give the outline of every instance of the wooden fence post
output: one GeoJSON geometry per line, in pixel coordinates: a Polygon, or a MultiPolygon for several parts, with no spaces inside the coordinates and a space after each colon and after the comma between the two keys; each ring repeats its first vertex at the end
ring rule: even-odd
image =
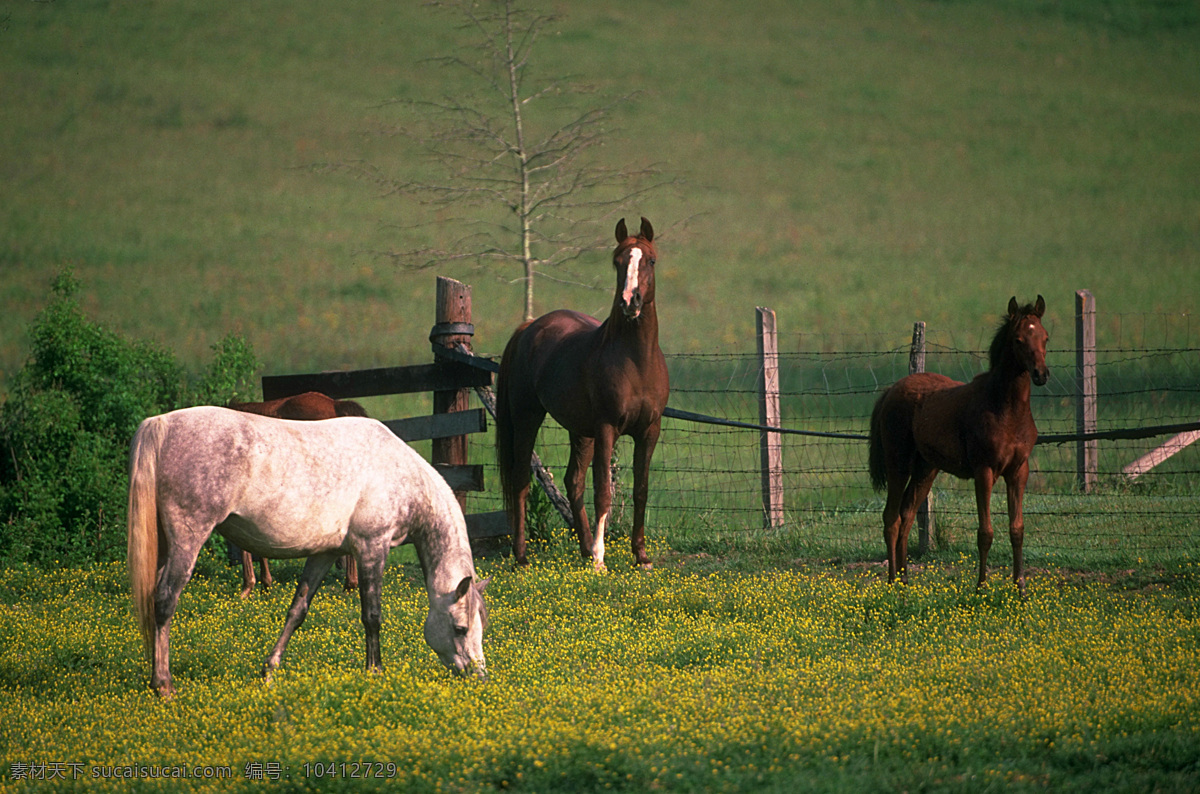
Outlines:
{"type": "MultiPolygon", "coordinates": [[[[757,321],[757,344],[760,361],[759,394],[759,424],[773,427],[780,427],[780,407],[776,316],[774,310],[758,306],[756,313],[757,321]]],[[[760,449],[762,488],[763,520],[765,528],[781,527],[784,523],[783,500],[781,434],[762,430],[760,434],[760,449]]]]}
{"type": "MultiPolygon", "coordinates": [[[[473,334],[471,294],[470,286],[446,277],[438,276],[436,286],[436,302],[435,323],[430,333],[430,341],[434,344],[452,348],[462,344],[469,350],[473,334]]],[[[432,440],[432,464],[466,464],[468,459],[468,438],[464,435],[432,440]]],[[[433,413],[438,414],[465,411],[469,408],[470,387],[433,392],[433,413]]],[[[455,494],[465,513],[466,492],[456,490],[455,494]]]]}
{"type": "MultiPolygon", "coordinates": [[[[933,541],[935,522],[933,503],[934,496],[932,489],[918,509],[916,520],[918,531],[918,542],[915,556],[920,557],[936,546],[933,541]]],[[[926,322],[918,321],[914,323],[910,350],[908,371],[909,375],[925,371],[926,348],[925,339],[926,322]]]]}
{"type": "MultiPolygon", "coordinates": [[[[1095,300],[1090,290],[1077,290],[1076,295],[1076,379],[1076,430],[1078,434],[1095,433],[1097,424],[1096,364],[1095,333],[1095,300]]],[[[1096,486],[1098,467],[1098,441],[1082,439],[1076,442],[1077,458],[1077,480],[1082,492],[1089,492],[1096,486]]]]}

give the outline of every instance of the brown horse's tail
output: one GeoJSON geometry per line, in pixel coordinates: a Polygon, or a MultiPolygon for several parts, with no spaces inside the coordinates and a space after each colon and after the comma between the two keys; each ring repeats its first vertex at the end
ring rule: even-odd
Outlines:
{"type": "Polygon", "coordinates": [[[516,501],[516,495],[514,491],[514,476],[517,471],[518,462],[514,460],[515,450],[515,430],[510,402],[512,383],[512,368],[515,357],[518,340],[521,333],[529,323],[521,325],[510,338],[502,355],[496,381],[496,455],[505,509],[512,527],[516,501]]]}
{"type": "Polygon", "coordinates": [[[135,435],[131,447],[128,510],[128,550],[127,555],[132,597],[147,657],[152,659],[155,627],[155,613],[154,594],[156,582],[160,537],[157,515],[157,462],[166,427],[165,418],[156,416],[143,421],[135,435]]]}
{"type": "Polygon", "coordinates": [[[884,426],[883,419],[883,405],[889,390],[885,390],[876,403],[871,416],[868,442],[869,446],[869,472],[873,488],[878,492],[887,487],[887,474],[883,443],[884,426]]]}

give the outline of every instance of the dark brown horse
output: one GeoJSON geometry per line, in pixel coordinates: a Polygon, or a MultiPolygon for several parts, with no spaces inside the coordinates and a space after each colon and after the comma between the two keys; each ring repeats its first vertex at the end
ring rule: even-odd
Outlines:
{"type": "Polygon", "coordinates": [[[656,257],[651,223],[643,217],[638,235],[629,235],[623,218],[615,227],[617,246],[612,257],[618,280],[610,314],[604,322],[572,310],[555,310],[518,328],[504,350],[497,380],[497,454],[501,483],[509,518],[514,556],[519,564],[526,564],[525,507],[531,479],[530,462],[537,434],[547,412],[569,432],[571,451],[565,483],[582,556],[592,558],[597,570],[604,570],[604,533],[609,520],[612,494],[610,461],[617,436],[628,435],[634,439],[634,524],[631,543],[637,565],[650,567],[644,547],[644,527],[650,461],[659,437],[661,418],[668,399],[668,371],[658,341],[654,270],[656,257]],[[595,538],[590,532],[584,502],[586,471],[593,459],[593,491],[596,519],[595,538]]]}
{"type": "Polygon", "coordinates": [[[940,470],[974,481],[978,515],[979,586],[986,581],[987,557],[993,538],[989,501],[995,481],[1003,476],[1007,489],[1010,539],[1013,551],[1013,579],[1023,595],[1025,591],[1022,550],[1024,531],[1022,502],[1028,476],[1028,458],[1038,436],[1030,408],[1031,384],[1044,385],[1048,377],[1045,354],[1048,335],[1041,322],[1046,304],[1040,294],[1034,304],[1020,307],[1014,296],[989,348],[989,370],[965,384],[934,373],[919,373],[904,377],[884,392],[874,407],[869,433],[869,470],[875,490],[888,489],[883,519],[890,583],[898,573],[907,582],[907,540],[918,506],[923,502],[940,470]]]}
{"type": "MultiPolygon", "coordinates": [[[[271,401],[246,403],[230,402],[227,407],[235,410],[283,419],[300,420],[321,420],[344,416],[367,417],[365,409],[356,402],[348,400],[336,400],[318,392],[308,392],[271,401]]],[[[255,584],[255,579],[252,554],[241,549],[243,577],[242,598],[252,595],[255,584]]],[[[345,571],[345,590],[358,590],[357,567],[353,556],[347,555],[342,560],[345,571]]],[[[273,583],[267,558],[263,557],[260,561],[263,587],[267,587],[273,583]]]]}

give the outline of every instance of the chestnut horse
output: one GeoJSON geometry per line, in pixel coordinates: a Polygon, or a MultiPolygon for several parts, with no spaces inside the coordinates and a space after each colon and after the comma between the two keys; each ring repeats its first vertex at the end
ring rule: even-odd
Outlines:
{"type": "Polygon", "coordinates": [[[1048,335],[1041,321],[1046,306],[1040,294],[1034,304],[1019,307],[1015,296],[989,347],[989,370],[965,384],[935,373],[918,373],[902,378],[883,393],[873,409],[869,437],[869,472],[876,491],[888,488],[883,520],[888,562],[888,582],[893,582],[898,571],[907,583],[907,539],[919,505],[924,501],[941,469],[961,478],[974,480],[978,516],[979,586],[985,583],[987,572],[987,557],[993,538],[989,503],[995,481],[1003,476],[1007,489],[1010,539],[1013,551],[1013,579],[1022,595],[1025,591],[1022,550],[1024,531],[1022,503],[1028,475],[1028,458],[1038,436],[1030,407],[1031,384],[1044,385],[1049,377],[1045,357],[1048,335]]]}
{"type": "MultiPolygon", "coordinates": [[[[239,411],[283,419],[300,420],[321,420],[344,416],[367,417],[365,409],[356,402],[348,400],[336,400],[318,392],[309,392],[270,401],[245,403],[231,402],[226,407],[239,411]]],[[[241,595],[244,599],[253,593],[255,582],[252,554],[244,550],[240,550],[243,574],[243,587],[241,595]]],[[[358,590],[358,572],[353,556],[347,555],[342,560],[345,573],[344,587],[348,591],[358,590]]],[[[273,583],[267,558],[260,558],[261,576],[264,589],[273,583]]]]}
{"type": "Polygon", "coordinates": [[[617,245],[612,257],[618,280],[610,314],[604,322],[573,310],[556,310],[517,328],[503,352],[497,380],[496,440],[500,479],[512,535],[512,550],[518,564],[526,564],[525,511],[531,478],[530,463],[537,434],[547,412],[569,432],[571,451],[565,485],[583,558],[592,557],[596,570],[604,570],[604,534],[609,521],[612,495],[610,461],[617,436],[628,435],[634,439],[634,523],[631,544],[636,563],[647,569],[651,564],[644,548],[644,527],[650,461],[660,434],[661,418],[668,399],[669,385],[665,359],[659,347],[654,278],[656,256],[651,223],[643,217],[638,235],[629,235],[623,218],[615,228],[617,245]],[[596,519],[595,537],[590,531],[583,499],[587,467],[593,461],[593,491],[596,519]]]}

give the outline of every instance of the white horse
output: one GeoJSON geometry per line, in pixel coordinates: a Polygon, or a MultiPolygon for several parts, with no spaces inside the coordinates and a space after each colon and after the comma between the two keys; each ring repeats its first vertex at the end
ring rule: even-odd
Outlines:
{"type": "Polygon", "coordinates": [[[190,578],[200,549],[214,530],[248,551],[270,558],[308,557],[282,632],[264,665],[263,675],[278,667],[290,636],[303,621],[325,574],[340,555],[351,554],[358,560],[367,669],[382,668],[379,640],[381,583],[389,548],[408,540],[414,544],[424,573],[429,605],[423,636],[445,665],[456,673],[487,677],[482,641],[488,615],[482,594],[488,580],[477,583],[463,513],[448,485],[426,461],[377,420],[349,417],[313,422],[275,419],[216,407],[195,407],[148,418],[140,426],[132,441],[128,522],[128,563],[134,602],[151,668],[151,686],[166,698],[174,693],[169,667],[169,629],[182,590],[190,578]]]}

